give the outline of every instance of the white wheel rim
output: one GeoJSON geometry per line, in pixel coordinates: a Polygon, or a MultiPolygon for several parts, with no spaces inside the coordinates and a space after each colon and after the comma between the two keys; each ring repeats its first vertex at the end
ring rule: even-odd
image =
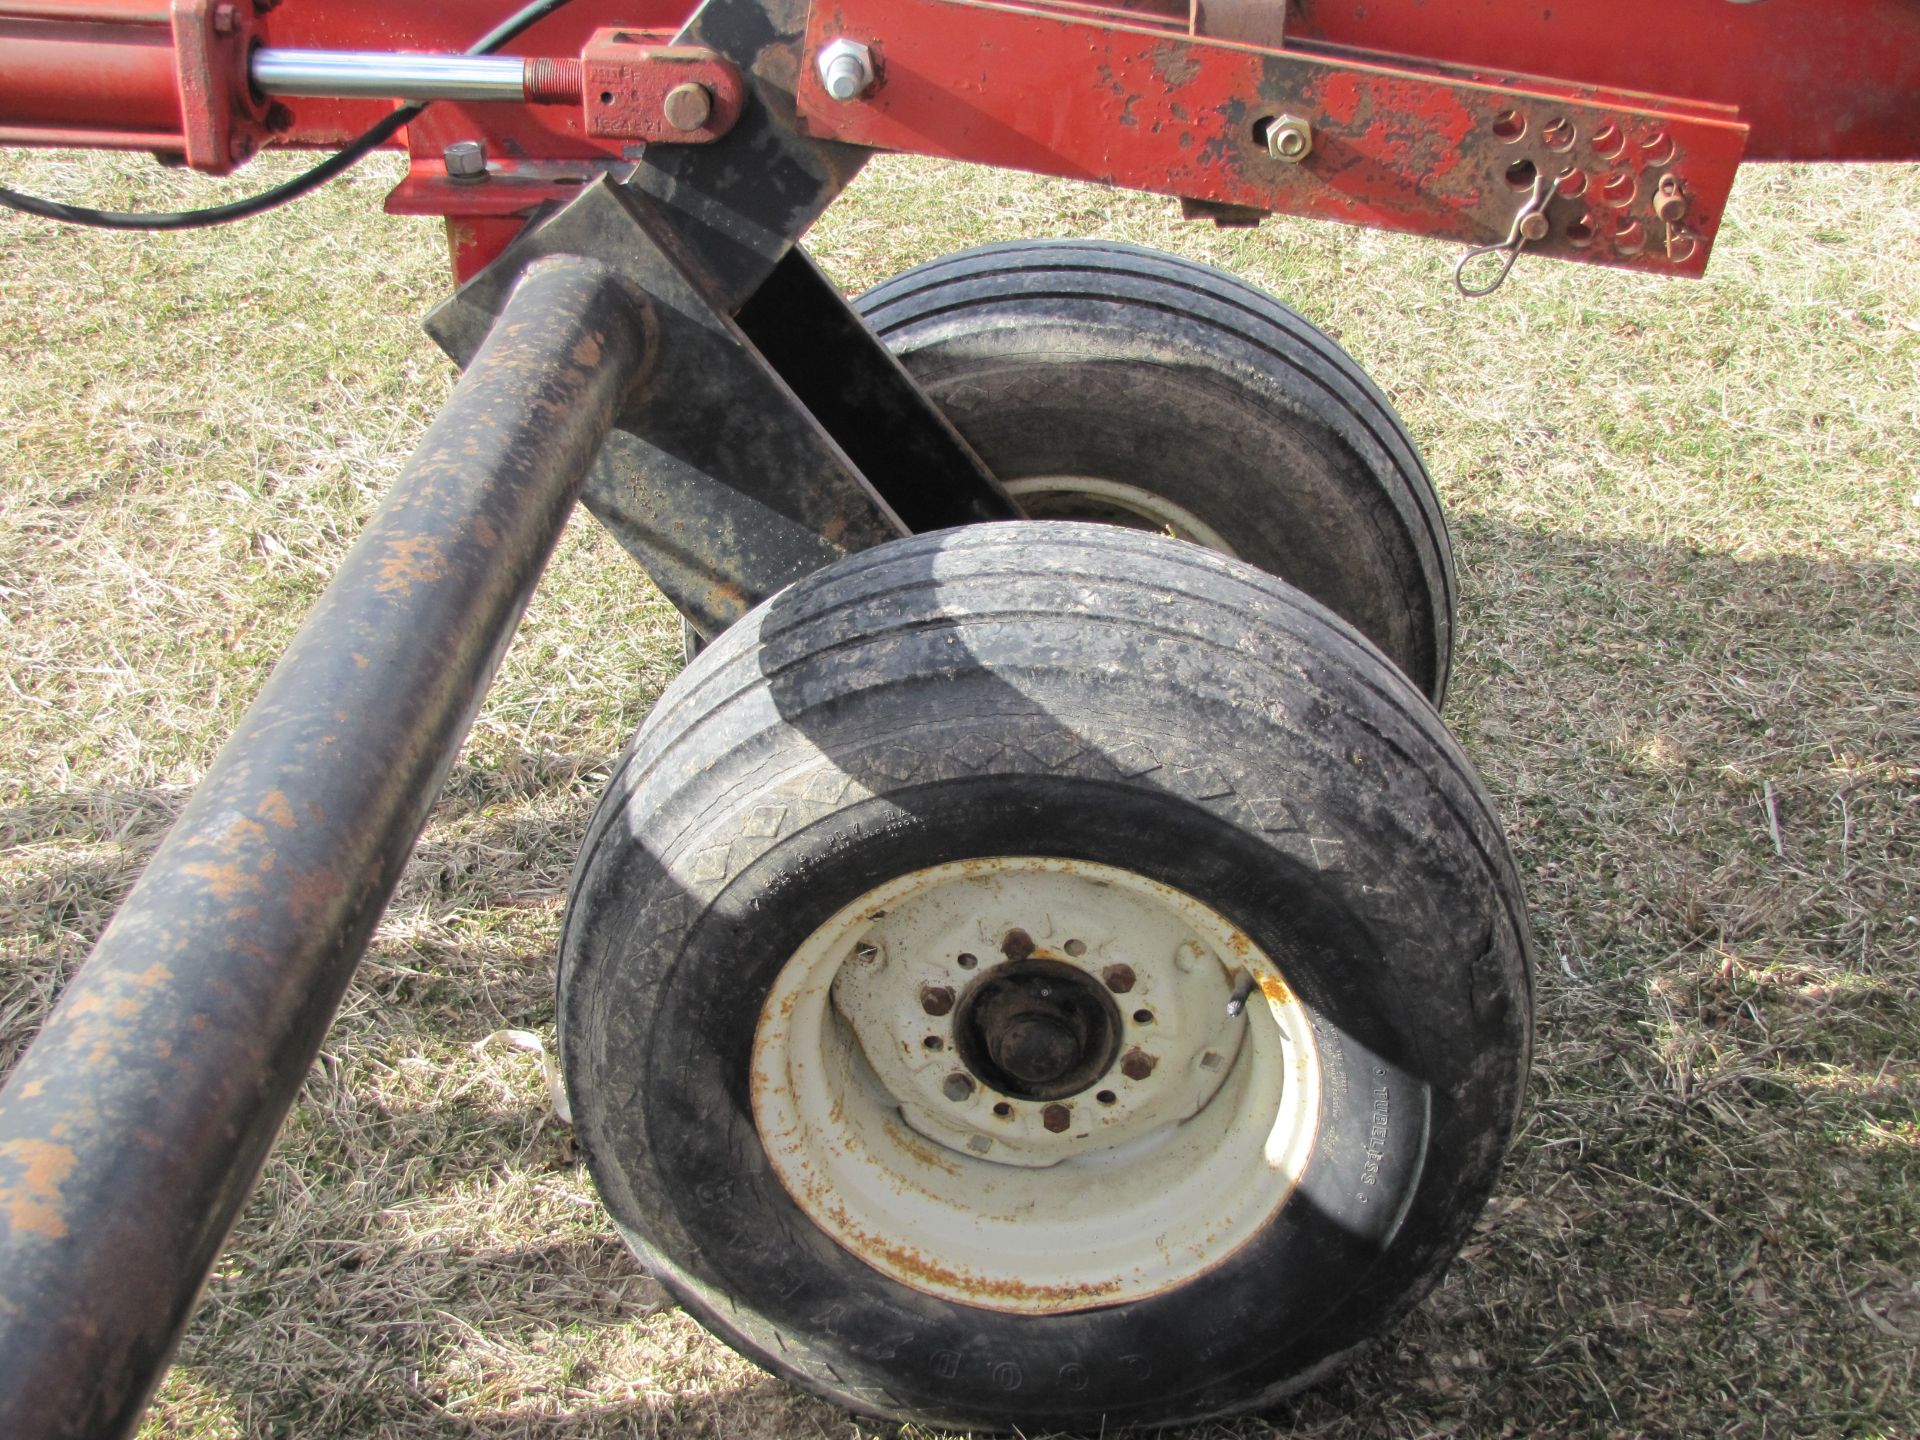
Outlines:
{"type": "MultiPolygon", "coordinates": [[[[777,976],[756,1028],[751,1081],[755,1122],[775,1172],[806,1215],[855,1256],[901,1283],[965,1304],[1016,1313],[1063,1313],[1144,1298],[1178,1286],[1225,1261],[1264,1228],[1292,1193],[1314,1144],[1320,1072],[1308,1017],[1270,957],[1216,911],[1182,892],[1114,866],[1023,855],[961,861],[912,872],[867,892],[811,934],[777,976]],[[1072,1096],[1047,1100],[997,1087],[990,1074],[1019,1086],[978,1049],[980,1033],[1005,1040],[1004,1009],[986,1030],[990,996],[1057,995],[1081,1008],[1112,1001],[1120,1023],[1105,1045],[1080,1045],[1081,1069],[1112,1060],[1072,1096]],[[1035,947],[1027,957],[1000,949],[1011,932],[1023,932],[1035,947]],[[1236,983],[1252,991],[1240,1018],[1225,1013],[1236,983]]],[[[1039,1022],[1056,1038],[1062,1027],[1048,1010],[1039,1022]]]]}
{"type": "Polygon", "coordinates": [[[1186,508],[1146,489],[1124,482],[1082,475],[1040,475],[1004,481],[1007,492],[1027,510],[1031,518],[1056,519],[1093,519],[1168,535],[1193,542],[1237,559],[1237,553],[1220,533],[1186,508]]]}

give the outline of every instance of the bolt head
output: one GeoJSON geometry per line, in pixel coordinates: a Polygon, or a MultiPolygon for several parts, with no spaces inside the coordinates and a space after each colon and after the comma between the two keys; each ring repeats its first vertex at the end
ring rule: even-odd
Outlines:
{"type": "Polygon", "coordinates": [[[1129,1051],[1121,1060],[1121,1072],[1129,1079],[1139,1081],[1149,1077],[1157,1064],[1157,1058],[1140,1049],[1136,1048],[1129,1051]]]}
{"type": "Polygon", "coordinates": [[[1042,1109],[1042,1122],[1046,1130],[1053,1133],[1061,1133],[1069,1129],[1072,1123],[1072,1116],[1069,1107],[1053,1102],[1042,1109]]]}
{"type": "Polygon", "coordinates": [[[943,1082],[943,1093],[949,1101],[957,1103],[965,1101],[972,1095],[974,1088],[974,1081],[963,1072],[956,1071],[949,1074],[943,1082]]]}
{"type": "Polygon", "coordinates": [[[671,88],[663,99],[663,112],[668,124],[679,131],[691,131],[699,129],[707,123],[711,116],[713,107],[711,93],[703,86],[694,82],[685,82],[671,88]]]}
{"type": "Polygon", "coordinates": [[[1300,163],[1310,154],[1313,146],[1313,135],[1311,125],[1306,119],[1289,114],[1283,114],[1270,119],[1266,132],[1267,147],[1272,158],[1287,163],[1300,163]]]}
{"type": "Polygon", "coordinates": [[[233,33],[238,27],[239,16],[237,7],[232,4],[221,4],[214,7],[211,16],[211,23],[214,33],[224,35],[233,33]]]}
{"type": "Polygon", "coordinates": [[[1130,966],[1123,964],[1115,964],[1104,968],[1102,979],[1107,986],[1113,993],[1128,993],[1135,987],[1136,975],[1130,966]]]}
{"type": "Polygon", "coordinates": [[[952,1010],[954,1003],[954,994],[950,987],[933,985],[922,985],[920,992],[920,1002],[925,1013],[932,1016],[943,1016],[952,1010]]]}
{"type": "Polygon", "coordinates": [[[833,99],[843,102],[852,101],[866,92],[874,83],[875,76],[870,49],[866,45],[840,37],[823,46],[817,56],[817,69],[822,85],[833,99]]]}
{"type": "Polygon", "coordinates": [[[443,160],[448,178],[459,180],[473,180],[484,178],[486,174],[486,149],[483,142],[469,140],[455,142],[447,146],[443,152],[443,160]]]}

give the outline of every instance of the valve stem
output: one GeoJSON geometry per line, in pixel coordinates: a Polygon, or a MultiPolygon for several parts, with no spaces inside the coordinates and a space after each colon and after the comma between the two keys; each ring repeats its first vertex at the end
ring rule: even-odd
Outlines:
{"type": "Polygon", "coordinates": [[[1256,982],[1253,976],[1243,968],[1236,972],[1237,977],[1226,1005],[1226,1013],[1229,1018],[1238,1018],[1244,1011],[1246,1003],[1255,988],[1256,982]]]}

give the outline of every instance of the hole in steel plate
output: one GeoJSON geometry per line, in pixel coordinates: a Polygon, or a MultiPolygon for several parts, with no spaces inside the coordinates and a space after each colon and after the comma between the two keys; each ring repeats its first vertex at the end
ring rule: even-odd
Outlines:
{"type": "Polygon", "coordinates": [[[1595,237],[1593,218],[1589,212],[1568,224],[1565,231],[1565,237],[1570,244],[1579,248],[1584,248],[1592,243],[1595,237]]]}
{"type": "Polygon", "coordinates": [[[1492,131],[1496,137],[1509,143],[1514,143],[1524,137],[1527,128],[1525,118],[1519,111],[1509,108],[1497,113],[1492,122],[1492,131]]]}
{"type": "Polygon", "coordinates": [[[1543,127],[1541,139],[1550,150],[1561,152],[1571,149],[1576,139],[1575,129],[1571,121],[1564,117],[1556,117],[1543,127]]]}
{"type": "Polygon", "coordinates": [[[1662,130],[1656,132],[1640,143],[1640,151],[1645,163],[1654,166],[1666,165],[1674,158],[1675,146],[1669,132],[1662,130]]]}
{"type": "Polygon", "coordinates": [[[1559,194],[1568,198],[1577,198],[1586,192],[1589,181],[1587,174],[1577,167],[1570,167],[1561,171],[1556,180],[1556,188],[1559,194]]]}
{"type": "Polygon", "coordinates": [[[1628,256],[1639,254],[1644,249],[1646,239],[1644,226],[1638,219],[1631,217],[1622,217],[1616,222],[1615,237],[1616,250],[1621,254],[1628,256]]]}
{"type": "Polygon", "coordinates": [[[1637,181],[1633,175],[1623,170],[1610,175],[1603,180],[1600,193],[1606,204],[1616,209],[1623,209],[1632,203],[1637,192],[1637,181]]]}
{"type": "Polygon", "coordinates": [[[1528,159],[1522,159],[1511,163],[1506,169],[1505,174],[1506,184],[1517,190],[1528,190],[1534,185],[1538,177],[1538,172],[1534,162],[1528,159]]]}
{"type": "Polygon", "coordinates": [[[1603,157],[1609,159],[1617,158],[1624,148],[1626,138],[1617,126],[1609,122],[1604,122],[1591,136],[1594,150],[1603,157]]]}

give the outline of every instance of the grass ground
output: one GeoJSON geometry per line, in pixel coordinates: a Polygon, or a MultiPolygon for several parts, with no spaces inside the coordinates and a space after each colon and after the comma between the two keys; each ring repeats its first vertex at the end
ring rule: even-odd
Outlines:
{"type": "MultiPolygon", "coordinates": [[[[1920,260],[1920,168],[1765,170],[1743,176],[1709,280],[1688,286],[1526,261],[1497,297],[1470,304],[1451,293],[1444,247],[1287,221],[1244,234],[1176,224],[1164,202],[1027,178],[893,160],[874,166],[814,236],[817,255],[850,288],[968,243],[1036,235],[1130,238],[1222,264],[1277,292],[1344,341],[1400,405],[1449,503],[1463,579],[1462,641],[1448,713],[1501,804],[1541,941],[1539,1059],[1506,1180],[1443,1288],[1369,1358],[1271,1424],[1310,1436],[1920,1435],[1920,260]]],[[[487,1036],[514,1028],[552,1038],[551,964],[567,867],[611,758],[677,668],[678,625],[648,583],[583,516],[567,537],[145,1427],[158,1437],[880,1435],[762,1375],[709,1339],[627,1260],[552,1114],[538,1056],[487,1036]]],[[[445,286],[437,233],[379,212],[391,171],[373,165],[309,201],[247,226],[171,238],[104,237],[0,218],[0,1067],[27,1041],[452,381],[415,321],[445,286]]],[[[161,207],[209,188],[131,159],[9,155],[6,182],[45,193],[161,207]]],[[[1276,1433],[1252,1422],[1195,1432],[1215,1439],[1276,1433]]]]}

